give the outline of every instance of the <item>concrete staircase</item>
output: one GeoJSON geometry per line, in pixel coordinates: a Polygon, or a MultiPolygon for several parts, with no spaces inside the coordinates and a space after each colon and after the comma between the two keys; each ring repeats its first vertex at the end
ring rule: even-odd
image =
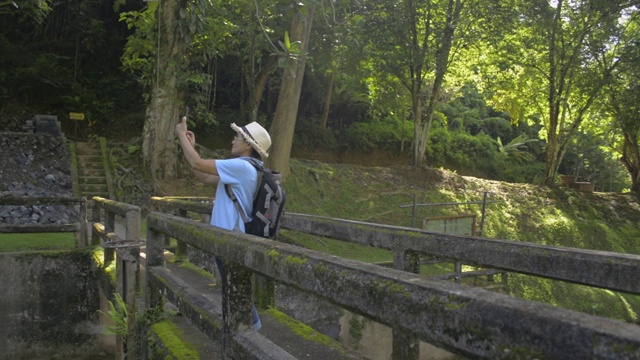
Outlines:
{"type": "Polygon", "coordinates": [[[108,163],[103,157],[100,143],[88,142],[75,142],[76,173],[77,175],[74,179],[74,193],[78,196],[90,199],[95,196],[102,197],[108,199],[114,199],[114,195],[108,163]]]}

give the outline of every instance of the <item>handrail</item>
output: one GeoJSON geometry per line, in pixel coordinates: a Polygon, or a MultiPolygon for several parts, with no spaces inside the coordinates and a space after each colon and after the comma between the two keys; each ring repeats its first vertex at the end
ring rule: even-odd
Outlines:
{"type": "Polygon", "coordinates": [[[418,252],[463,262],[467,264],[500,269],[504,270],[635,294],[640,294],[640,282],[636,279],[640,271],[640,255],[543,245],[524,242],[445,234],[418,229],[293,213],[286,213],[282,223],[282,228],[298,231],[348,242],[390,250],[397,254],[409,252],[418,252]]]}
{"type": "MultiPolygon", "coordinates": [[[[311,293],[425,341],[461,355],[484,358],[500,358],[513,357],[524,352],[538,358],[629,358],[640,357],[640,326],[563,309],[494,292],[426,278],[410,273],[337,257],[287,244],[229,231],[172,215],[153,212],[148,215],[147,262],[150,280],[148,294],[159,296],[152,286],[163,286],[179,292],[181,284],[173,285],[153,279],[162,274],[164,237],[171,236],[222,259],[239,273],[231,278],[240,280],[223,290],[223,306],[228,312],[223,314],[222,333],[228,355],[232,358],[237,350],[233,343],[250,319],[242,313],[249,313],[251,284],[247,271],[261,274],[281,283],[311,293]]],[[[150,299],[146,306],[151,306],[154,301],[150,299]]],[[[189,301],[182,301],[182,305],[188,305],[189,301]]],[[[202,320],[198,313],[194,311],[195,316],[202,320]]]]}
{"type": "MultiPolygon", "coordinates": [[[[640,281],[635,280],[640,272],[640,256],[629,254],[535,244],[524,242],[445,234],[419,229],[304,214],[285,212],[282,221],[282,228],[330,238],[341,241],[394,251],[394,259],[403,259],[408,252],[416,252],[462,262],[466,264],[520,273],[635,294],[640,294],[640,281]]],[[[190,211],[205,213],[210,210],[211,204],[203,204],[186,201],[165,201],[161,198],[155,198],[153,202],[159,206],[186,209],[190,211]]],[[[411,267],[406,264],[396,264],[395,269],[411,267]]]]}

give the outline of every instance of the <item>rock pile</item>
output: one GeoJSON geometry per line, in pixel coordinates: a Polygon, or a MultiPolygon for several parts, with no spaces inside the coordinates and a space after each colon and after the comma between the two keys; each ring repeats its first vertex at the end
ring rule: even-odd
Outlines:
{"type": "MultiPolygon", "coordinates": [[[[72,197],[72,185],[69,147],[65,138],[44,134],[2,133],[0,137],[0,205],[7,197],[72,197]]],[[[15,224],[64,224],[77,219],[78,212],[74,207],[60,206],[0,206],[0,223],[15,224]]]]}

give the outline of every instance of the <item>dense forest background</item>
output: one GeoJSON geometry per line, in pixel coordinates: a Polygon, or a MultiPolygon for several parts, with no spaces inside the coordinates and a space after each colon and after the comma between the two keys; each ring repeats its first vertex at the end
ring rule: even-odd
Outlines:
{"type": "Polygon", "coordinates": [[[293,154],[318,153],[337,154],[338,160],[351,153],[370,154],[390,153],[397,162],[454,170],[461,174],[502,181],[554,185],[561,174],[577,175],[580,181],[595,182],[597,192],[640,192],[640,84],[640,50],[637,1],[531,1],[471,0],[391,2],[387,0],[338,1],[217,0],[107,1],[0,0],[0,108],[29,107],[34,112],[58,115],[68,135],[83,138],[96,135],[117,138],[140,137],[140,156],[163,151],[157,143],[176,145],[159,136],[144,138],[166,124],[175,123],[189,109],[190,126],[202,141],[214,147],[228,147],[229,123],[256,121],[266,125],[279,143],[287,136],[281,126],[274,127],[286,102],[296,103],[282,111],[290,117],[281,119],[292,130],[293,154]],[[298,100],[291,92],[287,81],[291,78],[301,81],[298,100]],[[75,122],[69,119],[69,112],[84,112],[86,120],[75,122]]]}

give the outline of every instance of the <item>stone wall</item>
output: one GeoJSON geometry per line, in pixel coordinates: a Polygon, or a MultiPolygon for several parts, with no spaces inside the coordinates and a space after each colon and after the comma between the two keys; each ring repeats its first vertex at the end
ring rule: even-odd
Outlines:
{"type": "MultiPolygon", "coordinates": [[[[0,133],[0,204],[3,197],[72,197],[71,163],[69,147],[64,137],[38,133],[34,134],[18,133],[0,133]]],[[[0,223],[15,224],[66,224],[77,221],[78,211],[74,207],[54,206],[0,206],[0,223]]]]}
{"type": "Polygon", "coordinates": [[[96,335],[104,330],[98,326],[100,302],[96,281],[91,270],[91,258],[86,251],[73,251],[52,253],[0,253],[0,273],[3,277],[0,286],[0,359],[27,359],[50,358],[46,355],[56,354],[57,358],[69,357],[100,353],[95,340],[96,335]]]}

